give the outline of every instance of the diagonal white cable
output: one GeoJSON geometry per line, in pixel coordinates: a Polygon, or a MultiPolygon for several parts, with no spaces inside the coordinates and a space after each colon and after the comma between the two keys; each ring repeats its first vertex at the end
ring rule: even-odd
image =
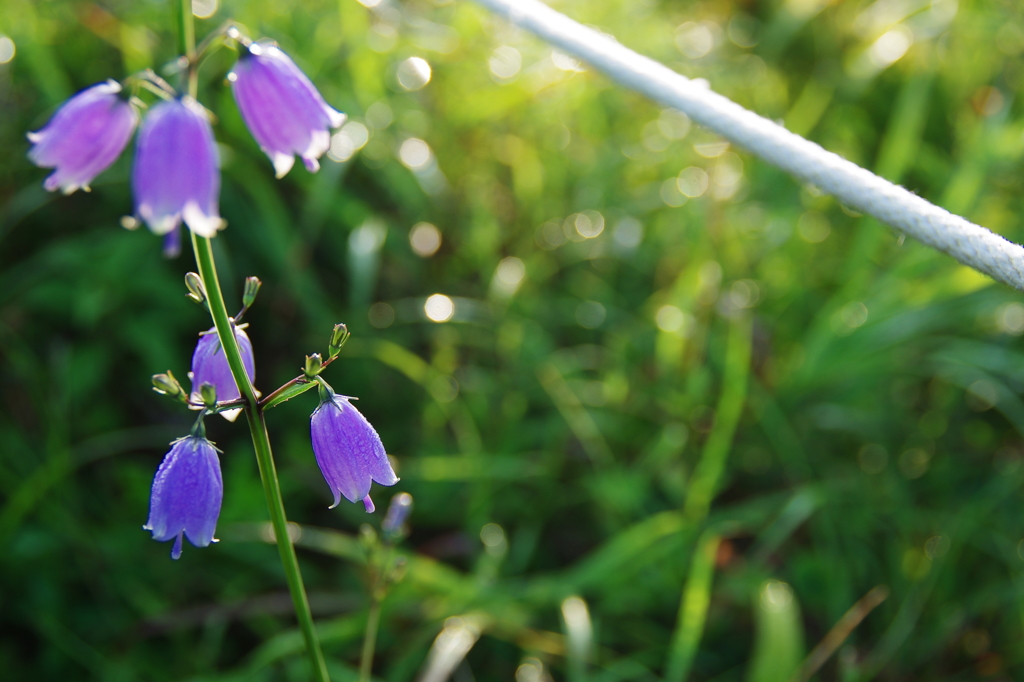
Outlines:
{"type": "Polygon", "coordinates": [[[697,122],[804,181],[814,185],[839,199],[842,203],[895,228],[1018,290],[1024,290],[1024,248],[945,210],[754,113],[710,90],[703,81],[691,80],[548,7],[537,0],[475,0],[564,51],[581,58],[621,84],[666,105],[681,110],[697,122]]]}

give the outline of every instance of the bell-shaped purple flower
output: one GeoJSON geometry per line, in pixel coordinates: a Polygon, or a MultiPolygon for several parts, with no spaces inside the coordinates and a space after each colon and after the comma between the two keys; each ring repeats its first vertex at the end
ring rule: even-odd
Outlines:
{"type": "MultiPolygon", "coordinates": [[[[215,386],[218,403],[240,399],[241,394],[232,374],[215,328],[211,329],[201,335],[193,354],[190,375],[192,386],[190,400],[195,403],[201,403],[200,387],[205,383],[215,386]]],[[[234,327],[235,336],[249,381],[255,381],[255,368],[251,341],[244,330],[234,327]]],[[[236,409],[220,412],[221,416],[233,422],[241,411],[236,409]]]]}
{"type": "Polygon", "coordinates": [[[354,503],[361,500],[369,513],[375,509],[369,494],[372,480],[389,487],[399,481],[391,466],[380,438],[370,423],[350,402],[351,398],[334,394],[324,397],[311,417],[311,436],[313,450],[319,466],[334,496],[333,507],[338,505],[342,496],[354,503]]]}
{"type": "Polygon", "coordinates": [[[215,540],[214,535],[223,497],[223,486],[219,459],[216,448],[206,438],[190,436],[175,441],[157,471],[152,488],[149,519],[143,529],[151,531],[154,539],[160,541],[175,540],[171,554],[172,559],[178,559],[181,555],[183,534],[195,547],[205,547],[215,540]]]}
{"type": "Polygon", "coordinates": [[[341,126],[346,119],[345,115],[331,108],[308,78],[285,53],[274,44],[252,43],[241,56],[228,78],[232,83],[234,96],[245,123],[261,148],[271,159],[278,179],[287,174],[294,164],[294,154],[300,155],[310,173],[319,170],[318,160],[330,147],[330,130],[341,126]]]}
{"type": "Polygon", "coordinates": [[[196,234],[210,238],[223,226],[218,207],[220,180],[219,162],[212,129],[204,108],[191,98],[183,97],[159,103],[153,107],[143,121],[138,138],[132,179],[136,214],[145,221],[153,232],[161,235],[169,233],[183,221],[196,234]]]}
{"type": "Polygon", "coordinates": [[[126,147],[139,120],[136,108],[121,95],[121,86],[112,80],[82,90],[62,105],[44,128],[27,136],[33,145],[28,155],[31,161],[40,167],[56,169],[43,184],[49,192],[59,188],[67,195],[80,188],[88,191],[91,181],[114,162],[126,147]]]}

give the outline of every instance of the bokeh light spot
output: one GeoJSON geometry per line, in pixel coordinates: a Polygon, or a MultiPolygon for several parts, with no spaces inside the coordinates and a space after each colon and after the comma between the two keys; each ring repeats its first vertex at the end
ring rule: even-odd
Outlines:
{"type": "Polygon", "coordinates": [[[599,327],[604,323],[606,316],[606,309],[602,304],[596,301],[584,301],[578,305],[576,312],[576,318],[579,325],[587,329],[595,329],[599,327]]]}
{"type": "Polygon", "coordinates": [[[16,47],[14,42],[9,36],[0,35],[0,64],[8,63],[13,59],[16,53],[16,47]]]}
{"type": "Polygon", "coordinates": [[[349,121],[336,133],[332,137],[328,157],[335,161],[342,162],[349,160],[354,154],[365,146],[369,139],[369,130],[365,125],[357,121],[349,121]]]}
{"type": "Polygon", "coordinates": [[[432,158],[432,153],[427,143],[420,139],[416,138],[409,138],[402,143],[399,152],[399,157],[403,165],[414,171],[419,170],[427,166],[432,158]]]}
{"type": "Polygon", "coordinates": [[[193,15],[198,18],[203,19],[209,18],[215,14],[219,8],[219,0],[193,0],[192,7],[193,15]]]}
{"type": "Polygon", "coordinates": [[[442,294],[434,294],[427,298],[424,307],[424,312],[429,320],[440,323],[449,321],[453,317],[455,310],[455,306],[452,299],[442,294]]]}
{"type": "Polygon", "coordinates": [[[441,246],[442,240],[441,234],[437,227],[430,223],[424,222],[420,222],[413,226],[409,234],[410,245],[415,254],[423,258],[429,257],[435,254],[441,246]]]}
{"type": "Polygon", "coordinates": [[[401,63],[397,70],[396,76],[401,87],[408,91],[416,91],[421,89],[427,85],[431,80],[432,72],[430,65],[427,61],[419,57],[410,57],[401,63]]]}
{"type": "Polygon", "coordinates": [[[522,64],[522,58],[520,52],[514,48],[509,46],[500,46],[493,51],[488,61],[490,72],[497,78],[501,80],[508,80],[514,78],[520,71],[522,64]]]}

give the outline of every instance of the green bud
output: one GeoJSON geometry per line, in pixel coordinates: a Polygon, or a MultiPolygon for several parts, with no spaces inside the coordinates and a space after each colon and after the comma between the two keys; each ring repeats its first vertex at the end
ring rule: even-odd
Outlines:
{"type": "Polygon", "coordinates": [[[189,291],[188,297],[195,302],[201,304],[206,300],[206,295],[204,286],[201,278],[196,272],[188,272],[185,276],[185,284],[189,291]]]}
{"type": "Polygon", "coordinates": [[[166,373],[153,375],[152,380],[154,390],[158,393],[187,402],[187,395],[179,383],[170,371],[166,373]]]}
{"type": "Polygon", "coordinates": [[[320,374],[323,365],[321,355],[317,353],[307,356],[306,357],[304,372],[306,377],[311,379],[320,374]]]}
{"type": "Polygon", "coordinates": [[[243,308],[246,309],[250,308],[254,302],[256,298],[262,283],[260,279],[254,276],[250,276],[245,279],[243,298],[243,308]]]}
{"type": "Polygon", "coordinates": [[[204,382],[200,387],[200,394],[204,403],[207,408],[215,408],[217,401],[217,396],[216,387],[210,383],[204,382]]]}
{"type": "Polygon", "coordinates": [[[350,335],[345,324],[341,323],[335,325],[332,331],[329,346],[329,357],[333,359],[339,354],[341,349],[347,341],[350,335]]]}

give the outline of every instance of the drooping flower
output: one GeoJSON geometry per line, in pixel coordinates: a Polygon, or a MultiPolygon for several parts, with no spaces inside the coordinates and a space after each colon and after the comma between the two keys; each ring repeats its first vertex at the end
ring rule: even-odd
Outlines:
{"type": "Polygon", "coordinates": [[[361,500],[368,512],[374,512],[374,506],[369,494],[372,480],[389,487],[399,481],[392,468],[380,438],[374,428],[352,404],[349,397],[331,393],[322,396],[320,404],[311,416],[311,437],[313,450],[319,466],[334,496],[332,508],[340,503],[341,495],[353,503],[361,500]]]}
{"type": "Polygon", "coordinates": [[[172,559],[179,559],[182,549],[183,535],[196,547],[205,547],[215,540],[214,535],[223,497],[223,486],[219,459],[216,448],[204,437],[190,436],[175,441],[156,472],[152,488],[149,519],[143,529],[151,531],[154,539],[160,541],[175,540],[171,554],[172,559]]]}
{"type": "MultiPolygon", "coordinates": [[[[215,328],[211,329],[201,335],[193,354],[190,377],[192,382],[190,401],[201,404],[200,388],[205,382],[215,386],[218,403],[240,399],[241,394],[232,374],[215,328]]],[[[251,382],[255,380],[255,372],[254,359],[251,341],[244,330],[233,327],[245,370],[251,382]]],[[[225,410],[219,414],[233,422],[241,410],[225,410]]]]}
{"type": "Polygon", "coordinates": [[[59,188],[67,195],[80,188],[88,191],[91,181],[115,161],[126,147],[139,120],[139,116],[134,106],[121,95],[121,86],[112,80],[89,87],[78,93],[62,105],[44,128],[26,135],[33,145],[28,154],[30,160],[40,167],[56,169],[43,184],[49,192],[59,188]]]}
{"type": "Polygon", "coordinates": [[[183,97],[159,103],[153,107],[143,121],[138,138],[132,180],[137,215],[145,221],[154,233],[162,235],[169,233],[183,221],[195,234],[211,238],[223,226],[218,207],[220,176],[218,157],[211,126],[204,109],[191,97],[183,97]]]}
{"type": "Polygon", "coordinates": [[[330,130],[341,126],[347,117],[329,106],[309,79],[288,56],[274,44],[252,43],[242,54],[228,78],[233,84],[233,93],[245,123],[261,148],[271,159],[278,178],[283,177],[293,167],[295,154],[299,154],[310,173],[319,170],[318,160],[330,147],[330,130]]]}

